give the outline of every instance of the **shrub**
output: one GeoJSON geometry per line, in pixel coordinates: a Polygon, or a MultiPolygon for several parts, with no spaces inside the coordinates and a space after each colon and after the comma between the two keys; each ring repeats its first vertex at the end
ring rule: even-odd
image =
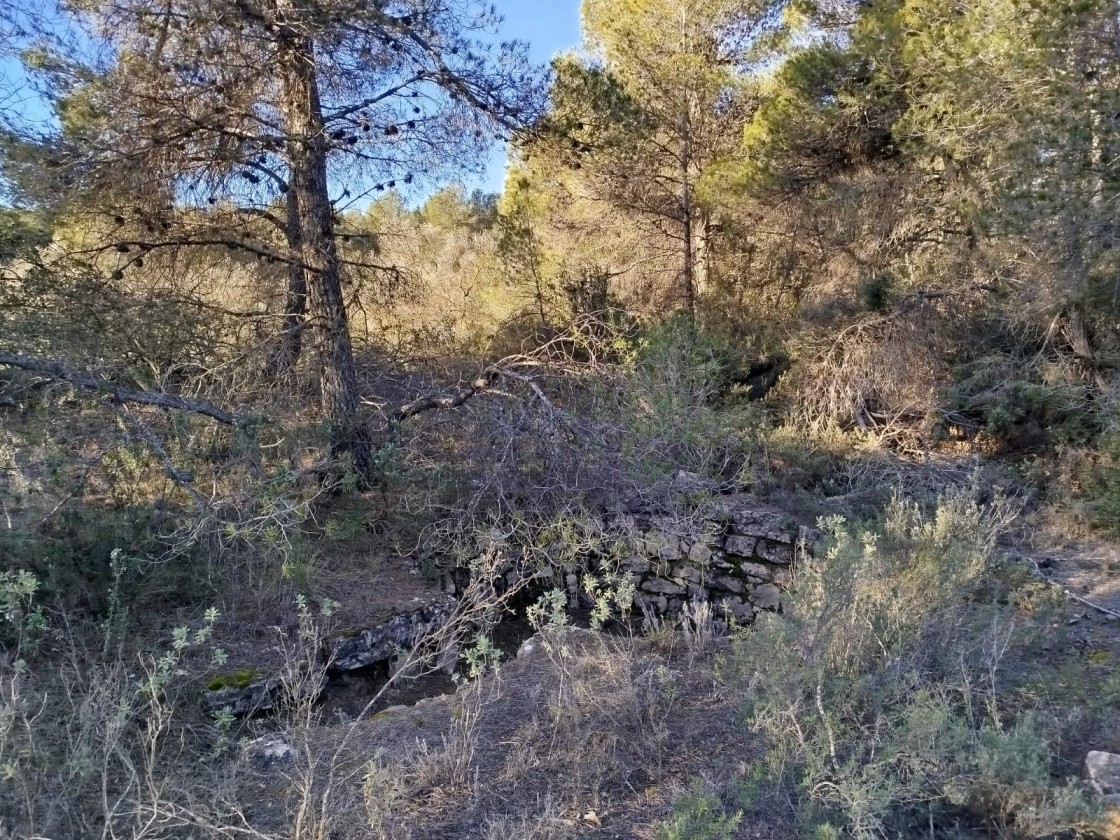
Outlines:
{"type": "Polygon", "coordinates": [[[820,561],[805,560],[784,615],[766,616],[738,651],[740,673],[747,682],[746,712],[751,725],[769,736],[773,749],[770,761],[774,775],[796,784],[804,795],[817,835],[862,837],[909,836],[950,813],[1019,836],[1045,836],[1084,816],[1087,810],[1069,790],[1054,787],[1049,775],[1055,726],[1043,712],[1013,704],[1003,686],[1003,658],[1031,630],[1019,628],[1008,607],[987,599],[996,539],[1013,514],[1005,503],[979,505],[971,492],[958,491],[940,498],[931,516],[912,503],[896,498],[879,529],[854,532],[839,518],[822,523],[831,536],[831,546],[820,561]]]}
{"type": "Polygon", "coordinates": [[[655,834],[656,840],[730,840],[742,817],[741,811],[731,815],[724,813],[719,798],[709,791],[701,780],[696,780],[674,803],[672,816],[657,827],[655,834]]]}

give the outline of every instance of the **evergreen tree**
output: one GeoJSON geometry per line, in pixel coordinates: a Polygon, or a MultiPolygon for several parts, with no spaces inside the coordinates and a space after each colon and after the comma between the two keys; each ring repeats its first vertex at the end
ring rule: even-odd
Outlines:
{"type": "MultiPolygon", "coordinates": [[[[115,233],[101,248],[142,255],[158,249],[223,244],[290,265],[284,336],[272,367],[279,372],[295,364],[306,319],[322,367],[321,392],[337,455],[347,454],[360,472],[369,463],[369,442],[357,419],[358,391],[342,284],[345,266],[336,243],[337,205],[367,194],[430,178],[455,165],[470,164],[494,136],[533,116],[534,88],[523,48],[511,43],[496,50],[477,38],[497,25],[493,13],[472,2],[413,0],[388,6],[376,0],[177,0],[156,4],[140,0],[87,0],[55,10],[82,37],[65,41],[59,25],[37,32],[41,44],[27,54],[31,71],[40,71],[60,119],[60,132],[31,139],[50,151],[46,161],[74,213],[96,208],[114,221],[115,233]],[[278,239],[256,240],[249,227],[263,218],[275,227],[278,239]]],[[[27,7],[26,30],[38,10],[27,7]]]]}

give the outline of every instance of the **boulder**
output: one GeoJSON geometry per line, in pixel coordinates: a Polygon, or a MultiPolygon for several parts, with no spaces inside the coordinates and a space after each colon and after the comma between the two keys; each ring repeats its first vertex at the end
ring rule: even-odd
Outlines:
{"type": "Polygon", "coordinates": [[[341,673],[391,660],[403,649],[415,648],[449,621],[455,610],[455,601],[450,598],[440,598],[406,609],[386,621],[362,630],[332,635],[324,641],[324,654],[328,663],[328,671],[333,674],[341,673]]]}

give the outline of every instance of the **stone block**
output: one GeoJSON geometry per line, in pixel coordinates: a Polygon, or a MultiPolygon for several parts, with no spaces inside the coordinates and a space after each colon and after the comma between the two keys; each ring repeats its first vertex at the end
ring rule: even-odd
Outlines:
{"type": "Polygon", "coordinates": [[[686,590],[685,586],[663,578],[647,578],[641,585],[641,589],[648,592],[670,595],[681,595],[685,594],[686,590]]]}
{"type": "Polygon", "coordinates": [[[662,560],[671,562],[682,559],[685,555],[680,537],[671,533],[656,531],[651,531],[646,536],[646,540],[648,553],[662,560]]]}
{"type": "Polygon", "coordinates": [[[742,581],[729,575],[721,575],[710,580],[710,588],[722,590],[738,594],[742,594],[745,588],[742,581]]]}
{"type": "Polygon", "coordinates": [[[722,601],[718,606],[718,612],[728,617],[741,624],[746,624],[753,621],[755,613],[754,607],[750,604],[744,602],[742,598],[734,597],[722,601]]]}
{"type": "Polygon", "coordinates": [[[651,566],[651,561],[645,557],[636,555],[626,558],[621,561],[621,566],[633,572],[641,574],[648,572],[651,566]]]}
{"type": "Polygon", "coordinates": [[[793,550],[792,545],[782,544],[767,540],[760,540],[756,548],[756,552],[757,556],[769,562],[784,565],[788,565],[792,563],[793,559],[793,550]]]}
{"type": "Polygon", "coordinates": [[[760,581],[767,581],[771,579],[772,573],[769,567],[762,564],[749,562],[741,562],[740,569],[743,574],[760,581]]]}
{"type": "Polygon", "coordinates": [[[689,547],[688,554],[688,559],[694,563],[701,565],[707,564],[712,559],[712,550],[710,546],[703,542],[695,542],[689,547]]]}
{"type": "Polygon", "coordinates": [[[724,548],[728,555],[733,555],[739,557],[750,557],[754,555],[756,545],[757,541],[755,537],[749,536],[730,535],[724,540],[724,548]]]}
{"type": "Polygon", "coordinates": [[[775,609],[779,606],[780,600],[780,590],[774,584],[764,584],[755,588],[749,595],[749,600],[760,609],[766,610],[775,609]]]}
{"type": "Polygon", "coordinates": [[[683,565],[673,568],[672,578],[678,579],[693,583],[700,583],[703,578],[701,571],[692,566],[687,565],[683,565]]]}

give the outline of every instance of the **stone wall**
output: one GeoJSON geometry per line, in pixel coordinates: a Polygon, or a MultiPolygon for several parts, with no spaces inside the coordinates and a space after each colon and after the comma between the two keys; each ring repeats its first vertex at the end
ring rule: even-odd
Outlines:
{"type": "MultiPolygon", "coordinates": [[[[759,611],[779,608],[781,592],[792,582],[793,565],[799,545],[811,551],[822,537],[816,529],[804,526],[782,510],[765,507],[745,496],[725,497],[700,516],[684,517],[625,515],[600,518],[583,532],[584,541],[589,543],[578,562],[558,562],[551,568],[535,569],[531,595],[559,587],[567,590],[571,608],[591,606],[591,599],[583,589],[584,575],[616,570],[628,575],[636,591],[634,608],[651,615],[678,613],[685,603],[698,600],[711,602],[720,615],[726,615],[741,623],[749,623],[759,611]],[[587,539],[587,533],[597,534],[603,549],[595,551],[595,537],[587,539]]],[[[463,577],[445,576],[445,591],[454,595],[462,591],[463,577]]],[[[508,573],[512,583],[518,573],[508,573]]]]}

